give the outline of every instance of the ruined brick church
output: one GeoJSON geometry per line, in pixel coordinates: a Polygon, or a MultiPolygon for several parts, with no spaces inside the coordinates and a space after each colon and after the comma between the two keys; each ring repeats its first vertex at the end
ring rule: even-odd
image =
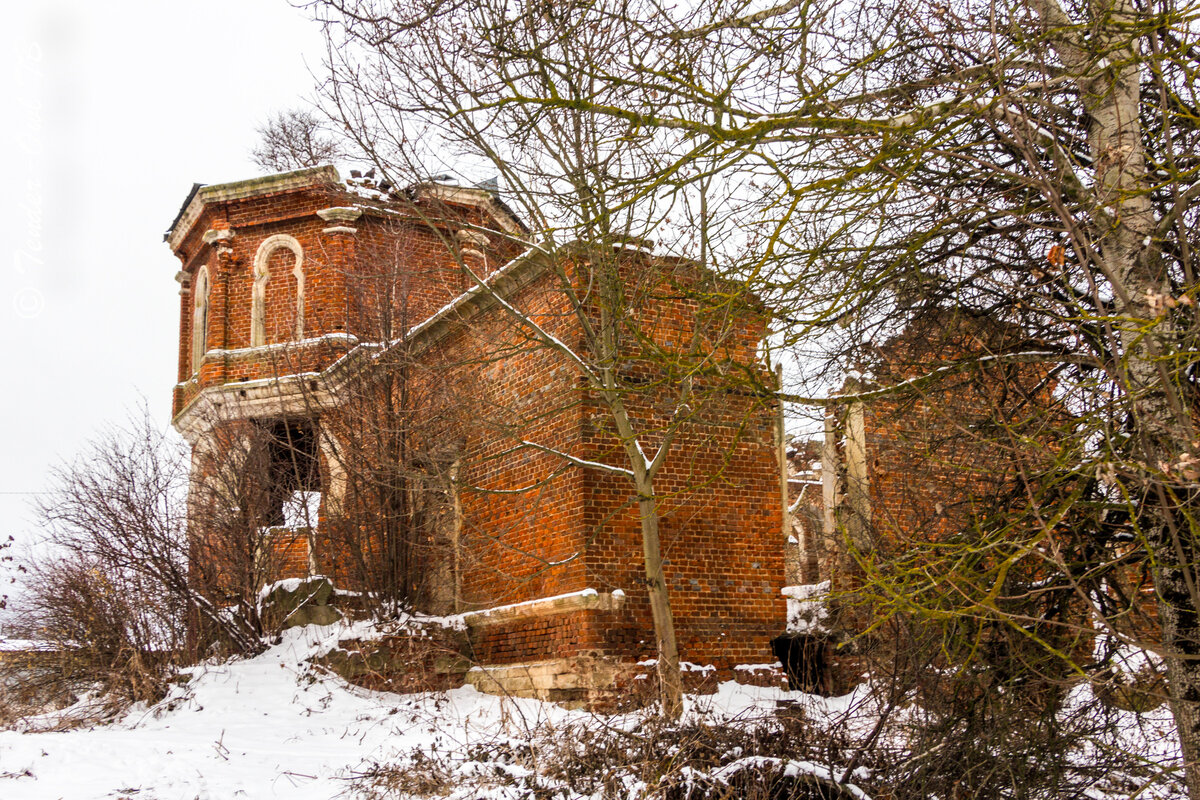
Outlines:
{"type": "MultiPolygon", "coordinates": [[[[779,683],[781,658],[793,688],[839,692],[862,672],[853,662],[854,621],[822,625],[794,617],[806,608],[825,614],[818,595],[853,584],[857,558],[947,536],[1008,499],[1040,451],[1005,448],[975,433],[996,426],[1015,433],[1050,391],[1037,367],[1000,376],[992,366],[946,387],[827,405],[825,435],[786,447],[781,414],[758,356],[768,321],[761,309],[688,261],[655,255],[647,242],[623,240],[540,249],[493,189],[428,182],[403,189],[322,167],[227,184],[194,187],[165,238],[180,261],[179,371],[173,422],[192,446],[191,575],[216,603],[251,603],[264,584],[319,574],[333,580],[345,605],[388,597],[419,613],[457,620],[466,631],[453,647],[467,655],[480,688],[589,704],[612,694],[656,656],[639,512],[625,443],[632,437],[610,414],[613,397],[637,424],[638,456],[648,464],[671,432],[655,491],[663,559],[681,657],[701,679],[779,683]],[[605,403],[581,373],[590,364],[609,369],[615,390],[605,403]],[[586,351],[597,331],[610,331],[606,355],[586,351]]],[[[914,317],[905,331],[880,347],[875,380],[893,386],[959,358],[1022,346],[1009,327],[939,314],[914,317]]]]}
{"type": "Polygon", "coordinates": [[[490,189],[429,182],[400,190],[324,167],[193,189],[165,238],[180,262],[179,370],[173,423],[192,445],[192,571],[222,602],[251,595],[271,580],[321,574],[349,595],[387,586],[417,612],[459,616],[468,624],[472,659],[514,692],[544,695],[612,686],[621,669],[656,655],[645,582],[638,501],[622,471],[620,433],[571,358],[588,327],[621,329],[620,398],[644,427],[648,451],[672,425],[678,429],[658,478],[662,549],[682,660],[729,677],[736,666],[773,661],[770,641],[784,630],[784,499],[778,410],[750,386],[706,390],[698,379],[689,404],[668,404],[684,377],[671,366],[687,346],[723,374],[755,373],[766,320],[751,308],[723,309],[720,292],[695,291],[707,278],[688,262],[654,255],[644,242],[615,241],[602,248],[567,245],[550,254],[531,246],[522,223],[490,189]],[[619,276],[620,317],[596,288],[596,269],[619,276]]]}

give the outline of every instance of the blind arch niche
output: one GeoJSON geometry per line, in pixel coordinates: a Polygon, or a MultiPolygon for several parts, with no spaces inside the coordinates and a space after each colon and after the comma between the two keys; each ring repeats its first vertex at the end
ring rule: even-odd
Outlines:
{"type": "Polygon", "coordinates": [[[303,339],[304,323],[304,292],[303,249],[296,238],[286,234],[277,234],[267,238],[259,246],[254,259],[251,319],[251,347],[267,345],[267,285],[271,281],[270,258],[278,249],[287,249],[295,256],[295,262],[291,271],[296,280],[295,323],[292,333],[297,340],[303,339]]]}

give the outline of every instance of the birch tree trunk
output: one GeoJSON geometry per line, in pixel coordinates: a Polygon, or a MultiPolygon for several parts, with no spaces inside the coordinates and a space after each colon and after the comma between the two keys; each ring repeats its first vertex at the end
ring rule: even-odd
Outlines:
{"type": "Polygon", "coordinates": [[[1141,122],[1141,64],[1138,39],[1132,32],[1145,20],[1130,0],[1107,0],[1091,5],[1088,29],[1098,33],[1085,42],[1082,25],[1074,25],[1057,0],[1035,0],[1034,5],[1053,37],[1058,54],[1070,73],[1080,77],[1081,98],[1090,118],[1087,147],[1098,170],[1093,229],[1088,231],[1098,264],[1113,289],[1115,313],[1111,324],[1118,327],[1125,391],[1132,400],[1133,426],[1145,493],[1143,511],[1152,561],[1170,701],[1185,762],[1185,776],[1190,797],[1200,798],[1200,597],[1196,590],[1196,549],[1188,524],[1192,501],[1190,493],[1175,501],[1159,476],[1169,471],[1197,435],[1189,411],[1174,390],[1163,362],[1164,350],[1174,349],[1170,322],[1162,318],[1162,300],[1172,289],[1155,244],[1159,221],[1150,200],[1151,188],[1141,122]]]}

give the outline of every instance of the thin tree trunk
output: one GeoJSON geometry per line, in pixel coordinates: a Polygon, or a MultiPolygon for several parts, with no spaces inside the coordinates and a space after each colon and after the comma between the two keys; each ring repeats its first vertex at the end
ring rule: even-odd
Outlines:
{"type": "Polygon", "coordinates": [[[683,709],[682,698],[683,692],[677,644],[668,589],[664,575],[659,532],[659,520],[656,501],[652,487],[639,488],[639,510],[647,587],[657,641],[657,671],[660,687],[660,697],[663,715],[670,719],[679,719],[683,709]]]}
{"type": "Polygon", "coordinates": [[[1191,569],[1194,561],[1181,566],[1176,565],[1177,556],[1170,553],[1155,554],[1161,559],[1171,559],[1155,571],[1155,582],[1158,599],[1158,610],[1165,656],[1170,704],[1175,720],[1184,761],[1185,780],[1190,798],[1200,798],[1200,622],[1184,572],[1191,569]]]}

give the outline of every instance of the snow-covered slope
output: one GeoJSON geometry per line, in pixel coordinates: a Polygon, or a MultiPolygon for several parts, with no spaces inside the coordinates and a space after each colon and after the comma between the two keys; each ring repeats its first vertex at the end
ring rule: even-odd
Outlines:
{"type": "MultiPolygon", "coordinates": [[[[454,800],[521,800],[536,794],[580,800],[600,796],[597,780],[618,782],[620,796],[639,798],[647,788],[637,770],[660,756],[632,753],[623,766],[604,761],[616,751],[611,742],[654,744],[637,726],[646,720],[637,714],[600,718],[537,701],[490,696],[468,687],[442,693],[395,695],[360,690],[308,664],[307,659],[335,647],[340,638],[374,635],[364,622],[351,625],[289,629],[280,643],[256,658],[193,668],[190,679],[153,708],[134,708],[118,722],[60,732],[0,731],[0,799],[11,800],[91,799],[176,800],[377,798],[428,795],[454,800]],[[555,767],[554,762],[608,736],[589,774],[555,767]]],[[[793,728],[802,719],[821,745],[834,732],[850,741],[873,741],[898,754],[889,770],[906,765],[904,733],[919,712],[915,706],[897,710],[888,725],[877,731],[881,701],[866,684],[845,697],[829,698],[725,682],[713,696],[688,696],[683,735],[729,720],[760,743],[755,727],[765,722],[779,746],[767,753],[744,750],[719,731],[713,741],[725,741],[718,763],[670,766],[678,751],[664,751],[663,765],[674,770],[672,780],[704,785],[734,780],[740,770],[753,769],[825,779],[836,774],[868,789],[896,778],[861,766],[851,772],[812,760],[824,747],[804,748],[772,715],[781,699],[790,703],[793,728]]],[[[1129,753],[1130,773],[1107,772],[1090,779],[1099,745],[1083,741],[1068,759],[1090,785],[1084,795],[1095,800],[1182,798],[1177,772],[1178,748],[1166,707],[1141,716],[1121,711],[1111,720],[1120,731],[1119,740],[1103,745],[1129,753]]],[[[1082,714],[1091,701],[1090,688],[1083,683],[1068,697],[1064,714],[1082,714]]],[[[843,797],[870,800],[867,791],[843,784],[843,797]]]]}
{"type": "MultiPolygon", "coordinates": [[[[288,631],[283,642],[256,658],[194,670],[195,678],[152,709],[136,708],[117,724],[61,733],[0,733],[0,798],[29,799],[130,797],[222,799],[229,798],[329,798],[346,789],[346,779],[361,765],[390,758],[396,751],[428,746],[438,740],[466,739],[500,725],[498,699],[464,688],[442,696],[422,695],[401,698],[362,691],[308,668],[302,660],[325,643],[333,629],[312,626],[288,631]]],[[[521,711],[533,718],[560,713],[555,707],[533,704],[521,711]]]]}
{"type": "MultiPolygon", "coordinates": [[[[225,800],[235,798],[329,799],[346,791],[353,777],[377,764],[408,760],[413,752],[467,751],[473,744],[494,743],[498,737],[520,738],[588,716],[535,700],[503,699],[467,687],[440,694],[404,695],[380,694],[359,689],[307,666],[306,658],[333,645],[344,628],[311,626],[287,631],[282,642],[256,658],[193,669],[194,678],[153,708],[137,708],[115,724],[55,733],[0,732],[0,799],[37,800],[129,797],[138,800],[225,800]]],[[[721,697],[730,712],[769,703],[784,692],[729,684],[721,697]]]]}

